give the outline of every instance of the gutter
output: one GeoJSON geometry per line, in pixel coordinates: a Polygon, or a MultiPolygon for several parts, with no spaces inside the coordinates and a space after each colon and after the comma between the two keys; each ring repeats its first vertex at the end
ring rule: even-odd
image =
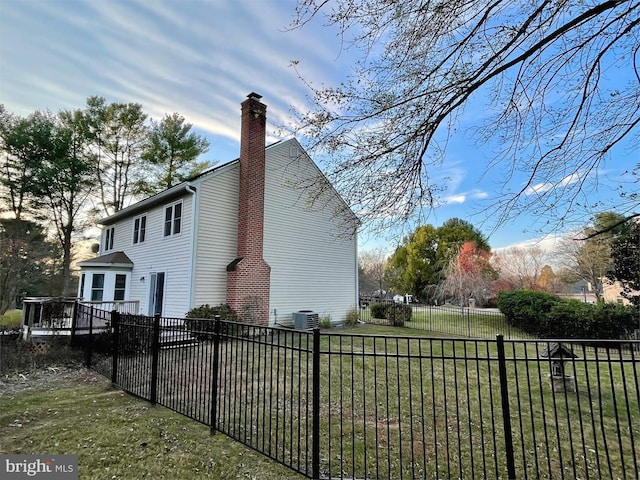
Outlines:
{"type": "Polygon", "coordinates": [[[155,206],[183,196],[188,193],[194,195],[196,188],[189,182],[183,182],[173,187],[120,210],[112,215],[98,220],[97,223],[101,225],[108,226],[114,224],[121,219],[149,209],[155,206]]]}

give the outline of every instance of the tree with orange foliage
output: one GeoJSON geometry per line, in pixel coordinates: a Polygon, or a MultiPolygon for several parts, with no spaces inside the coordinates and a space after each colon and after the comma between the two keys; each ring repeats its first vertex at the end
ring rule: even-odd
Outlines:
{"type": "Polygon", "coordinates": [[[442,285],[443,292],[445,296],[454,298],[454,302],[462,306],[469,304],[472,298],[474,304],[482,304],[486,302],[492,289],[492,285],[497,279],[497,273],[491,265],[492,254],[487,250],[478,247],[475,242],[465,242],[460,249],[458,255],[454,256],[445,270],[445,280],[442,285]]]}

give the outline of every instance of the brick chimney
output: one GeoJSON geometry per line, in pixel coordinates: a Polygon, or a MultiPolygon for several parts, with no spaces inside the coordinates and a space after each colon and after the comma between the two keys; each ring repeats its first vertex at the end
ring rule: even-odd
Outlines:
{"type": "Polygon", "coordinates": [[[270,267],[263,258],[264,193],[265,189],[265,149],[266,127],[266,105],[260,102],[261,96],[252,92],[241,106],[241,142],[240,147],[237,255],[227,267],[227,302],[241,317],[244,321],[251,321],[261,324],[268,324],[270,287],[270,267]]]}

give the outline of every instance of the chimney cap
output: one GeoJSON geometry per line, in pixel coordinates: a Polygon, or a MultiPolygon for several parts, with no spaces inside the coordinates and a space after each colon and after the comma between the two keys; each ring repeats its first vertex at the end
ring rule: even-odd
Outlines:
{"type": "Polygon", "coordinates": [[[258,100],[262,98],[263,97],[259,94],[254,92],[252,92],[246,96],[248,97],[246,98],[258,100]]]}

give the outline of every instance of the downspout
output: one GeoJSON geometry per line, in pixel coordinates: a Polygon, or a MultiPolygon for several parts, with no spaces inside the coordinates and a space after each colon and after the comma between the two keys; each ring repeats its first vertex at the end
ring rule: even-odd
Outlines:
{"type": "Polygon", "coordinates": [[[194,294],[196,260],[195,259],[195,254],[197,246],[197,229],[198,223],[197,221],[199,209],[199,196],[197,196],[197,189],[192,184],[187,183],[185,187],[186,192],[192,194],[192,215],[190,257],[191,261],[190,270],[190,277],[188,297],[188,311],[193,308],[194,294]]]}

